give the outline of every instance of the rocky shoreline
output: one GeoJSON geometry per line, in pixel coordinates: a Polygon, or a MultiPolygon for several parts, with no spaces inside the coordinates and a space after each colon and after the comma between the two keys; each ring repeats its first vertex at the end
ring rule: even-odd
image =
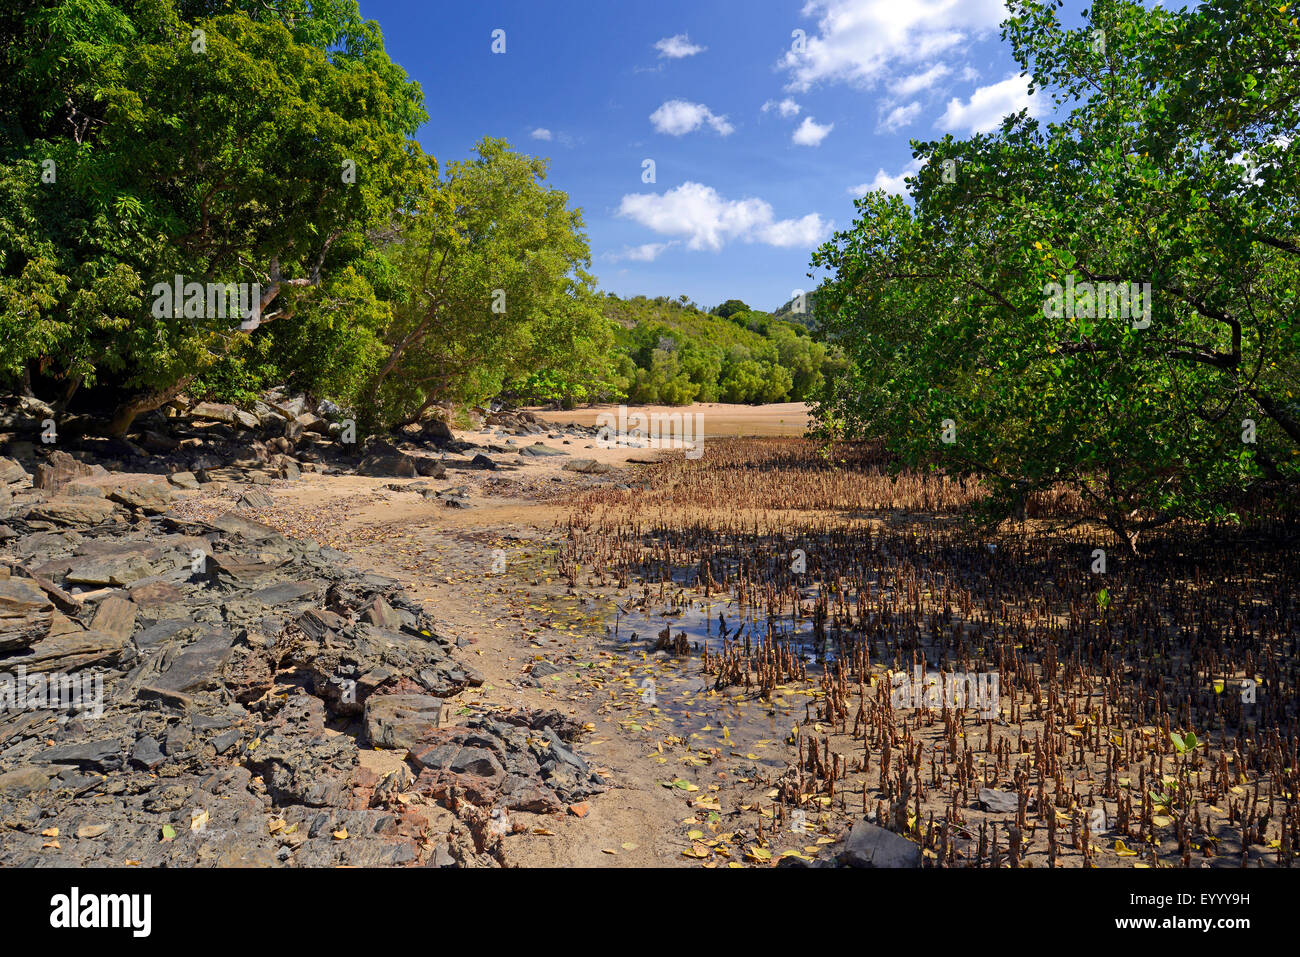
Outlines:
{"type": "MultiPolygon", "coordinates": [[[[398,581],[357,568],[348,555],[310,541],[293,539],[250,517],[261,485],[293,480],[304,470],[444,478],[447,469],[511,467],[483,450],[426,427],[395,442],[372,441],[353,451],[340,447],[338,426],[291,401],[252,412],[197,405],[161,413],[126,440],[103,440],[61,422],[57,444],[39,441],[45,409],[27,399],[0,418],[0,505],[0,671],[6,716],[0,735],[0,866],[170,866],[491,865],[501,862],[500,837],[512,827],[508,812],[558,813],[609,786],[574,749],[582,728],[555,712],[489,711],[457,706],[457,696],[483,679],[457,656],[458,642],[407,596],[398,581]],[[234,510],[204,521],[173,508],[176,491],[223,479],[248,485],[234,510]]],[[[537,435],[544,427],[516,415],[493,422],[503,434],[537,435]]]]}

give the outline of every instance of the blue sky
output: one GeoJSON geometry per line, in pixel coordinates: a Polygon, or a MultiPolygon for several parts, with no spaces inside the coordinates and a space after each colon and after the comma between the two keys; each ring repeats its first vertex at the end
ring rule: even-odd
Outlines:
{"type": "MultiPolygon", "coordinates": [[[[816,282],[807,278],[809,253],[833,231],[852,223],[854,195],[870,187],[902,191],[902,177],[914,168],[908,142],[988,130],[1004,115],[1026,106],[1041,116],[1047,104],[1029,96],[997,28],[1004,14],[1000,0],[553,0],[449,3],[432,0],[359,0],[363,15],[381,22],[390,55],[424,87],[431,119],[418,134],[425,149],[442,163],[465,158],[483,135],[504,137],[517,149],[552,159],[550,182],[584,209],[595,272],[602,288],[620,295],[687,295],[706,308],[732,297],[769,311],[816,282]],[[505,54],[492,53],[493,30],[505,30],[505,54]],[[655,183],[642,182],[646,159],[654,161],[655,183]]],[[[1076,26],[1081,2],[1070,0],[1064,22],[1076,26]]]]}

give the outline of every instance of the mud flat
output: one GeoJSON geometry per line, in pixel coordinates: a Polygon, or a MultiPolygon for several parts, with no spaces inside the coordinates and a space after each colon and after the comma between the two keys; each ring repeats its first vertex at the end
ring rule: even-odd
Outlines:
{"type": "MultiPolygon", "coordinates": [[[[714,692],[690,664],[605,627],[615,605],[597,588],[579,596],[554,575],[565,496],[585,488],[638,489],[654,449],[597,447],[590,429],[511,414],[488,416],[480,429],[420,431],[347,449],[342,428],[299,399],[274,395],[252,411],[200,403],[163,410],[123,443],[72,433],[52,449],[30,440],[46,410],[23,403],[0,416],[4,501],[0,505],[1,670],[8,676],[6,727],[0,738],[0,862],[17,865],[306,866],[688,865],[700,861],[691,833],[722,826],[721,794],[734,777],[756,787],[785,768],[781,747],[767,754],[788,714],[764,714],[765,738],[748,734],[736,701],[714,692]],[[723,771],[722,750],[742,747],[740,769],[723,771]]],[[[750,863],[768,863],[758,838],[754,842],[750,863]]]]}
{"type": "MultiPolygon", "coordinates": [[[[794,402],[762,405],[749,405],[718,403],[697,403],[687,406],[636,406],[629,411],[660,417],[685,416],[700,417],[706,437],[770,437],[803,435],[809,423],[808,407],[805,403],[794,402]]],[[[531,410],[548,421],[560,424],[576,424],[595,427],[601,415],[617,418],[620,407],[600,405],[565,411],[531,410]]]]}
{"type": "Polygon", "coordinates": [[[698,460],[674,450],[599,446],[590,425],[498,412],[473,430],[423,429],[344,449],[339,428],[290,398],[258,410],[187,407],[115,446],[89,436],[49,449],[22,437],[41,409],[10,409],[0,476],[0,671],[13,678],[0,745],[0,863],[20,864],[503,866],[1237,867],[1288,865],[1298,831],[1293,744],[1296,692],[1293,521],[1280,515],[1233,536],[1175,528],[1139,560],[1125,558],[1103,530],[1068,521],[1075,503],[1056,495],[1028,502],[1027,521],[992,529],[966,520],[982,496],[978,484],[890,471],[878,449],[821,449],[792,437],[712,439],[698,460]],[[1088,570],[1096,546],[1114,549],[1105,581],[1088,570]]]}

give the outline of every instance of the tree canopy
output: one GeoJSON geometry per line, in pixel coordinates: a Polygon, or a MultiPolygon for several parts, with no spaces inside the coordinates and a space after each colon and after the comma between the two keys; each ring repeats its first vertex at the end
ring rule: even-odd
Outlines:
{"type": "Polygon", "coordinates": [[[595,364],[607,361],[611,332],[594,305],[589,253],[580,211],[569,208],[567,194],[545,186],[546,161],[512,153],[503,140],[485,139],[472,160],[451,164],[424,204],[410,217],[389,253],[409,296],[397,306],[386,340],[388,355],[367,387],[364,399],[375,418],[388,423],[412,419],[437,402],[461,402],[496,394],[510,381],[545,366],[559,390],[567,377],[577,387],[595,364]]]}
{"type": "Polygon", "coordinates": [[[1193,10],[1172,11],[1119,0],[1100,0],[1078,29],[1061,25],[1054,5],[1015,2],[1003,32],[1034,86],[1048,91],[1061,108],[1059,121],[1043,124],[1021,113],[990,134],[912,145],[923,167],[911,181],[910,201],[876,192],[861,199],[854,226],[832,238],[813,258],[834,275],[818,292],[818,321],[851,358],[850,369],[825,390],[817,412],[824,427],[842,434],[883,436],[905,462],[986,474],[1004,507],[1057,483],[1070,484],[1128,539],[1175,517],[1229,515],[1241,489],[1261,480],[1294,482],[1300,474],[1300,327],[1296,322],[1296,164],[1285,162],[1296,130],[1295,70],[1300,28],[1285,7],[1245,0],[1213,0],[1193,10]],[[1125,310],[1120,290],[1140,309],[1125,310]]]}
{"type": "Polygon", "coordinates": [[[124,433],[136,414],[157,406],[243,346],[257,326],[308,313],[322,297],[342,295],[363,312],[374,312],[373,295],[356,267],[372,246],[371,235],[416,201],[432,166],[410,137],[425,115],[421,92],[386,58],[377,25],[361,21],[355,2],[258,4],[153,2],[137,4],[69,0],[58,3],[21,3],[7,12],[2,47],[25,54],[0,90],[14,107],[1,141],[0,188],[5,196],[0,241],[0,333],[7,343],[0,372],[30,383],[33,375],[58,384],[65,403],[81,385],[110,387],[118,402],[112,431],[124,433]],[[257,287],[250,316],[211,315],[211,310],[154,309],[158,287],[172,286],[174,279],[257,287]]]}
{"type": "Polygon", "coordinates": [[[503,140],[483,140],[474,158],[439,169],[413,138],[426,117],[423,92],[386,54],[379,25],[361,17],[356,0],[17,0],[0,13],[0,94],[6,103],[0,146],[0,384],[69,405],[113,409],[110,431],[124,436],[136,417],[185,391],[239,398],[278,381],[354,404],[374,426],[406,421],[436,403],[478,402],[512,385],[546,397],[586,397],[605,386],[611,330],[595,306],[581,215],[562,192],[544,186],[546,162],[512,152],[503,140]]]}

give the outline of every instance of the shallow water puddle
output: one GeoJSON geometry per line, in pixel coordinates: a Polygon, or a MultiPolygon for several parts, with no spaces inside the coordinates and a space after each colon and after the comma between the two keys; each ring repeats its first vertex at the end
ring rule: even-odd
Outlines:
{"type": "MultiPolygon", "coordinates": [[[[589,643],[585,661],[579,647],[570,650],[579,657],[576,669],[565,668],[565,676],[573,675],[575,692],[605,699],[598,708],[624,733],[638,736],[654,751],[653,758],[666,768],[709,768],[716,779],[759,777],[763,770],[784,771],[793,724],[805,716],[808,704],[821,695],[816,689],[782,686],[770,702],[737,688],[715,689],[713,676],[703,673],[702,649],[721,650],[722,642],[714,616],[722,604],[685,609],[669,617],[620,612],[614,599],[562,595],[534,596],[528,607],[541,626],[589,643]],[[670,622],[673,634],[685,633],[693,648],[685,656],[654,649],[655,634],[670,622]]],[[[805,631],[809,661],[815,661],[810,624],[805,631]]]]}
{"type": "Polygon", "coordinates": [[[676,608],[647,611],[642,608],[632,608],[624,612],[625,605],[619,606],[619,611],[609,622],[617,637],[632,645],[648,641],[650,648],[667,627],[673,637],[683,633],[691,645],[693,654],[701,652],[706,648],[712,653],[720,653],[724,646],[724,627],[727,640],[734,644],[747,638],[756,641],[770,632],[778,639],[789,644],[812,665],[834,658],[834,644],[826,641],[818,642],[812,621],[805,619],[796,619],[786,616],[776,619],[742,614],[734,602],[702,601],[676,608]]]}

